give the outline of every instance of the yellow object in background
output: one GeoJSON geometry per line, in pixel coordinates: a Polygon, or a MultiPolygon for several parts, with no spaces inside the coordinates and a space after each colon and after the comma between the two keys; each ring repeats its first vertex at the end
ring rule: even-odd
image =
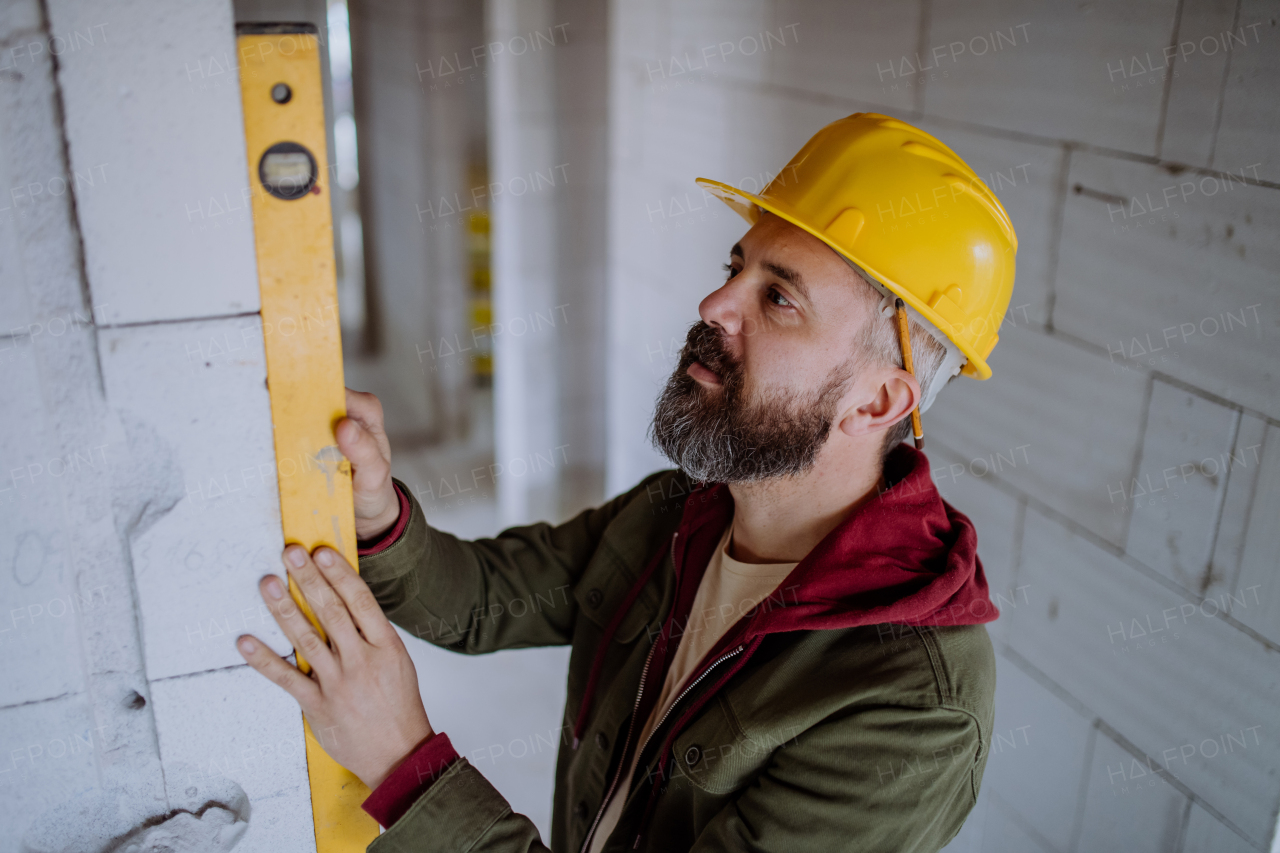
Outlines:
{"type": "MultiPolygon", "coordinates": [[[[311,550],[323,544],[339,550],[353,566],[358,566],[352,497],[351,468],[336,446],[334,427],[346,414],[337,298],[320,55],[317,36],[302,25],[240,25],[237,40],[269,391],[273,421],[284,542],[297,543],[311,550]]],[[[316,844],[319,853],[353,853],[364,849],[378,834],[378,824],[360,808],[370,790],[353,774],[329,758],[304,722],[316,844]]],[[[290,591],[314,625],[316,619],[291,580],[290,591]]],[[[299,667],[310,669],[299,655],[299,667]]]]}
{"type": "MultiPolygon", "coordinates": [[[[484,387],[491,385],[493,370],[493,340],[488,333],[493,323],[491,288],[490,254],[491,250],[491,224],[490,211],[486,208],[479,208],[471,213],[468,220],[467,248],[469,273],[472,334],[478,351],[473,358],[475,384],[484,387]]],[[[488,185],[487,171],[482,163],[473,162],[469,170],[471,187],[483,187],[488,185]]]]}

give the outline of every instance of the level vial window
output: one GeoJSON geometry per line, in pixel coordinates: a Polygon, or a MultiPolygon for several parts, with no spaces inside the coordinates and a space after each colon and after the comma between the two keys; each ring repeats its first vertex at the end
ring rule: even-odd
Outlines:
{"type": "Polygon", "coordinates": [[[299,199],[309,193],[315,185],[317,177],[317,168],[315,159],[305,147],[293,142],[281,142],[270,147],[264,154],[259,165],[259,177],[265,189],[274,196],[287,200],[299,199]]]}

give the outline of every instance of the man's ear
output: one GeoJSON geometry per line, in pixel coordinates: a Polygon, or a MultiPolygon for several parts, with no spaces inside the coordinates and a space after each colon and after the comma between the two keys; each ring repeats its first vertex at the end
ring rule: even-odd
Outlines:
{"type": "Polygon", "coordinates": [[[852,437],[861,436],[887,429],[910,414],[923,397],[916,377],[904,369],[894,367],[887,370],[882,377],[882,381],[862,403],[846,411],[839,421],[839,430],[852,437]]]}

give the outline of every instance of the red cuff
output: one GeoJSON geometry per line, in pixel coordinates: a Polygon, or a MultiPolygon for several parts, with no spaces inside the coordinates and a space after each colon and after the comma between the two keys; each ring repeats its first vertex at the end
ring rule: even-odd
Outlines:
{"type": "Polygon", "coordinates": [[[441,774],[459,757],[446,734],[437,733],[422,744],[374,790],[362,804],[362,808],[382,826],[388,828],[403,816],[441,774]]]}
{"type": "Polygon", "coordinates": [[[399,501],[399,516],[395,525],[380,538],[368,543],[357,543],[359,557],[372,556],[378,554],[392,545],[403,533],[409,521],[411,514],[411,505],[408,498],[398,484],[393,484],[399,501]]]}

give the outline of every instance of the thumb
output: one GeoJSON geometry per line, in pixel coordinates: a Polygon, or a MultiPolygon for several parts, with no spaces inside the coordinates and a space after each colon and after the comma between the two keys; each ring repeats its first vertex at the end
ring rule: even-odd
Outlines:
{"type": "Polygon", "coordinates": [[[353,488],[358,493],[375,493],[384,489],[389,481],[390,468],[389,456],[371,433],[357,422],[349,418],[345,418],[337,425],[336,436],[339,449],[353,465],[353,488]]]}

